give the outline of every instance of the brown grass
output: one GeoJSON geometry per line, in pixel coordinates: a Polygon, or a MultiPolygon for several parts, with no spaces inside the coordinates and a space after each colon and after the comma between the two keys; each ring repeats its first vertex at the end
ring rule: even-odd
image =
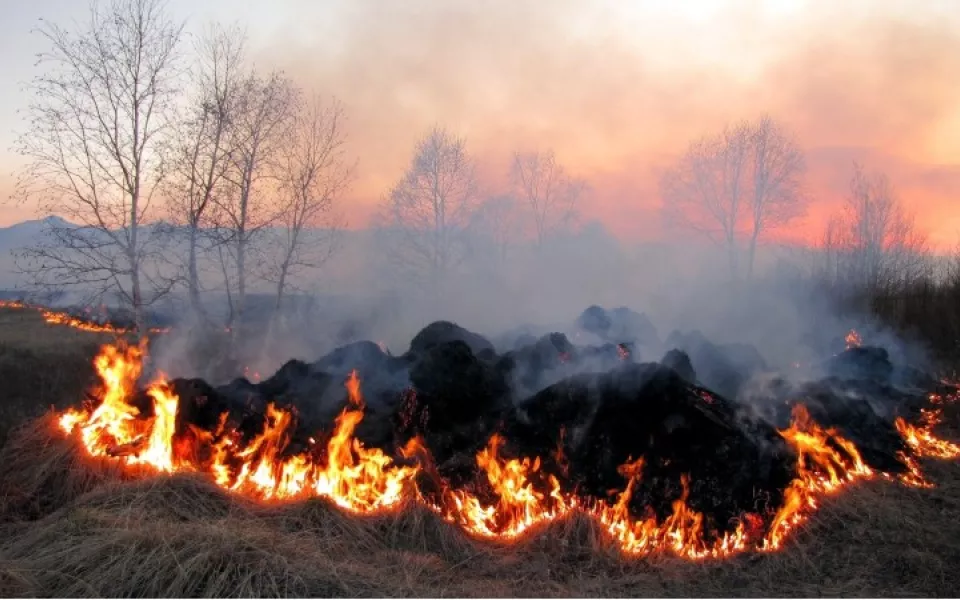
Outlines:
{"type": "MultiPolygon", "coordinates": [[[[363,518],[347,514],[321,500],[267,507],[224,492],[202,478],[191,476],[147,476],[122,472],[111,463],[82,457],[72,442],[57,435],[45,404],[25,407],[21,414],[42,415],[15,430],[0,452],[0,596],[434,596],[930,596],[953,595],[960,586],[960,544],[960,465],[934,462],[925,465],[938,488],[921,491],[883,482],[866,483],[832,498],[781,552],[768,555],[749,554],[725,561],[696,564],[663,557],[624,558],[590,519],[574,517],[551,525],[511,545],[496,545],[471,539],[421,507],[411,506],[390,514],[363,518]]],[[[77,398],[89,375],[60,372],[57,387],[47,383],[47,393],[66,402],[77,398]]],[[[72,349],[26,350],[40,357],[82,355],[81,344],[72,349]]],[[[948,415],[953,435],[960,431],[957,410],[948,415]]],[[[47,365],[46,373],[67,367],[47,365]]]]}

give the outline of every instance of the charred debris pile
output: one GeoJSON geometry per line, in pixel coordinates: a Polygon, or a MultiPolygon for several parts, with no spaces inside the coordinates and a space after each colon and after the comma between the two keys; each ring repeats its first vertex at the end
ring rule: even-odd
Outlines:
{"type": "MultiPolygon", "coordinates": [[[[835,429],[857,445],[868,467],[893,474],[906,470],[899,457],[906,448],[893,423],[897,416],[913,418],[938,382],[921,372],[894,365],[882,347],[854,347],[825,358],[808,378],[773,372],[752,346],[713,344],[701,334],[675,332],[662,343],[646,316],[625,308],[609,311],[594,305],[575,321],[576,334],[551,333],[538,337],[522,332],[494,343],[451,322],[434,322],[418,332],[403,355],[392,355],[371,341],[348,344],[311,363],[291,359],[270,377],[256,384],[241,377],[218,387],[199,379],[174,379],[171,385],[180,399],[175,435],[185,437],[213,431],[225,421],[250,438],[264,429],[268,403],[293,409],[297,420],[285,451],[295,453],[319,449],[347,402],[344,382],[354,369],[362,382],[365,414],[355,433],[364,446],[380,448],[399,462],[411,459],[401,451],[413,437],[420,439],[431,457],[431,468],[422,470],[419,487],[428,497],[432,490],[469,487],[482,496],[485,482],[475,458],[495,433],[505,440],[503,453],[512,457],[536,457],[565,490],[588,500],[612,501],[622,493],[628,480],[623,467],[643,457],[643,473],[631,495],[629,509],[636,516],[668,516],[672,502],[686,492],[688,506],[704,514],[716,531],[746,513],[768,513],[776,509],[795,474],[796,456],[777,430],[789,427],[795,404],[802,402],[818,425],[835,429]],[[593,344],[574,343],[571,339],[592,338],[593,344]]],[[[150,411],[150,401],[143,395],[142,410],[150,411]]]]}

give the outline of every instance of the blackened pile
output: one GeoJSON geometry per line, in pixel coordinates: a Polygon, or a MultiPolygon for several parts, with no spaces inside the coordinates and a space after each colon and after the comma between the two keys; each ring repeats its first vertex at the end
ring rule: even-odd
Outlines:
{"type": "Polygon", "coordinates": [[[628,484],[620,467],[643,457],[645,466],[629,507],[637,517],[651,511],[663,518],[681,493],[683,477],[690,477],[689,506],[705,514],[710,531],[728,531],[731,521],[751,512],[766,515],[781,503],[783,492],[795,474],[796,458],[777,430],[788,427],[792,405],[802,401],[819,424],[835,428],[856,443],[869,465],[883,471],[902,471],[897,454],[905,449],[892,423],[897,416],[915,413],[931,381],[920,373],[893,366],[883,349],[853,349],[825,361],[817,378],[799,382],[772,373],[756,349],[742,345],[714,345],[698,332],[671,335],[661,362],[637,362],[639,349],[664,349],[645,316],[625,309],[609,312],[592,306],[575,322],[579,329],[600,338],[595,345],[574,344],[561,332],[519,342],[500,354],[486,338],[450,322],[434,322],[417,333],[406,353],[394,357],[372,342],[356,342],[340,348],[312,363],[291,360],[259,384],[240,378],[216,388],[201,380],[174,380],[173,385],[181,399],[177,435],[191,435],[191,427],[212,431],[226,412],[229,424],[250,437],[262,431],[268,401],[295,409],[298,425],[287,452],[300,452],[330,433],[347,400],[344,382],[353,369],[360,375],[366,414],[356,433],[365,445],[379,447],[401,460],[398,450],[414,437],[420,437],[432,456],[434,485],[424,485],[427,492],[446,486],[470,486],[482,493],[485,480],[476,463],[476,456],[495,432],[506,440],[505,451],[510,457],[540,457],[545,472],[555,475],[566,490],[594,500],[613,500],[628,484]]]}

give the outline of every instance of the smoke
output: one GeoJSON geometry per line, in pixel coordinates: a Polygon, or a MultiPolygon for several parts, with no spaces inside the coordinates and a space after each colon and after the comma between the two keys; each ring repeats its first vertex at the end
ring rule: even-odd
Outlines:
{"type": "MultiPolygon", "coordinates": [[[[305,85],[342,98],[350,113],[351,143],[362,163],[351,214],[355,224],[364,223],[375,203],[402,172],[417,137],[437,122],[467,137],[469,149],[483,162],[489,187],[502,186],[511,151],[551,147],[572,172],[587,178],[593,190],[588,209],[620,237],[663,238],[663,230],[648,214],[657,208],[656,173],[691,139],[722,127],[726,122],[767,112],[794,130],[812,163],[810,192],[816,199],[806,226],[779,234],[811,239],[837,197],[845,192],[852,158],[877,159],[908,192],[923,197],[932,215],[945,215],[948,199],[935,182],[947,176],[956,184],[956,173],[932,170],[935,165],[957,159],[943,130],[955,118],[960,92],[960,35],[955,16],[937,14],[933,7],[904,14],[902,3],[843,4],[807,3],[791,14],[777,14],[757,2],[730,2],[707,17],[656,4],[601,3],[590,9],[577,2],[445,2],[426,0],[390,4],[364,0],[315,8],[297,3],[296,15],[257,55],[261,64],[280,66],[305,85]]],[[[952,237],[960,223],[951,217],[954,227],[942,234],[952,237]]],[[[923,224],[934,230],[933,216],[923,224]]]]}
{"type": "MultiPolygon", "coordinates": [[[[587,305],[628,306],[649,315],[663,340],[674,330],[699,331],[714,342],[752,344],[773,369],[810,361],[829,352],[831,341],[855,326],[869,343],[876,340],[914,358],[914,348],[872,323],[851,320],[801,284],[773,269],[779,259],[806,267],[802,259],[765,245],[756,281],[748,286],[730,286],[721,253],[689,234],[665,229],[658,218],[657,174],[691,140],[734,120],[768,113],[794,131],[808,159],[812,205],[808,219],[774,236],[811,240],[837,196],[846,190],[852,158],[879,165],[914,203],[929,200],[925,214],[943,216],[936,201],[960,183],[960,170],[937,163],[951,160],[941,125],[953,122],[960,95],[960,35],[955,16],[936,14],[932,7],[902,15],[900,2],[810,3],[789,14],[771,12],[773,3],[732,2],[708,15],[670,7],[671,3],[602,3],[513,1],[465,2],[356,0],[336,3],[291,2],[272,16],[276,33],[253,50],[258,68],[281,68],[307,89],[340,98],[347,112],[348,154],[359,159],[358,179],[343,207],[352,227],[340,253],[318,273],[296,284],[317,299],[315,307],[286,314],[284,323],[250,338],[236,353],[237,366],[266,376],[290,358],[310,361],[349,341],[368,338],[402,354],[417,331],[432,320],[447,319],[491,337],[522,326],[537,335],[555,330],[574,335],[571,324],[587,305]],[[466,138],[485,195],[505,193],[511,152],[552,148],[568,171],[589,181],[590,191],[580,206],[585,228],[536,250],[520,239],[504,261],[479,252],[437,292],[397,278],[366,226],[377,203],[404,172],[418,137],[437,123],[466,138]]],[[[165,340],[156,362],[172,374],[218,378],[214,371],[195,372],[189,324],[165,340]]],[[[219,305],[215,267],[209,267],[210,305],[219,305]]],[[[642,349],[641,360],[657,360],[668,347],[642,349]]],[[[183,301],[172,300],[166,310],[182,315],[183,301]]]]}

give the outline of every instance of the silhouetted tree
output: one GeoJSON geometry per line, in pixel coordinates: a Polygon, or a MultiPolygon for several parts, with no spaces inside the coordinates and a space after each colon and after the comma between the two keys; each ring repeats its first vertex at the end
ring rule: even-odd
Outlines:
{"type": "Polygon", "coordinates": [[[804,159],[796,142],[772,118],[764,117],[756,122],[743,122],[726,128],[719,134],[702,138],[691,143],[676,163],[662,174],[660,188],[664,215],[668,223],[699,232],[726,249],[732,278],[740,277],[739,240],[745,236],[747,241],[747,276],[752,275],[758,241],[770,230],[788,223],[804,213],[805,198],[801,192],[801,179],[805,169],[804,159]]]}
{"type": "Polygon", "coordinates": [[[569,176],[562,165],[558,163],[553,151],[542,152],[516,153],[513,160],[511,175],[519,197],[527,206],[532,215],[537,246],[542,247],[545,238],[561,229],[569,226],[576,217],[577,204],[586,186],[583,181],[569,176]]]}
{"type": "Polygon", "coordinates": [[[251,262],[266,229],[275,223],[283,211],[278,199],[277,165],[294,123],[300,93],[289,78],[277,72],[264,77],[252,72],[241,82],[230,132],[230,165],[224,176],[229,185],[215,197],[214,224],[227,293],[229,315],[228,322],[236,333],[243,320],[243,313],[248,291],[248,279],[255,270],[251,262]]]}
{"type": "Polygon", "coordinates": [[[379,223],[394,264],[410,276],[423,280],[436,290],[466,258],[468,249],[467,232],[473,223],[478,201],[473,161],[467,154],[464,139],[453,136],[443,128],[435,128],[417,142],[414,155],[406,173],[390,191],[381,208],[379,223]]]}
{"type": "Polygon", "coordinates": [[[272,236],[266,278],[275,284],[276,310],[280,310],[285,293],[291,286],[293,280],[308,271],[320,268],[336,251],[339,221],[334,213],[334,204],[346,189],[353,175],[352,165],[347,163],[344,156],[345,134],[343,128],[344,115],[342,105],[336,101],[325,103],[320,97],[315,97],[296,111],[293,125],[280,153],[277,177],[279,181],[279,215],[272,236]]]}
{"type": "Polygon", "coordinates": [[[855,163],[849,191],[842,212],[828,223],[822,241],[825,275],[835,283],[872,292],[891,290],[929,275],[928,245],[925,236],[917,230],[913,215],[908,212],[898,198],[885,174],[869,174],[860,165],[855,163]]]}
{"type": "Polygon", "coordinates": [[[186,264],[188,293],[191,307],[196,314],[204,313],[200,298],[201,287],[198,264],[198,257],[204,226],[211,224],[210,214],[216,198],[228,193],[226,177],[231,166],[233,129],[236,123],[239,98],[244,75],[241,71],[245,38],[240,30],[212,27],[195,42],[196,60],[191,73],[193,95],[188,98],[185,113],[178,123],[169,182],[168,199],[173,222],[185,224],[187,249],[186,264]]]}
{"type": "Polygon", "coordinates": [[[159,257],[157,229],[146,230],[145,224],[156,212],[153,200],[165,173],[165,152],[180,84],[177,52],[183,25],[170,19],[159,0],[115,0],[102,9],[95,3],[83,28],[74,33],[47,21],[39,30],[51,47],[39,57],[46,70],[34,80],[28,130],[18,140],[18,152],[29,161],[18,182],[18,197],[38,199],[41,213],[65,217],[70,223],[50,219],[49,239],[23,252],[18,259],[39,286],[74,286],[91,293],[116,295],[132,310],[138,331],[144,334],[144,309],[169,290],[171,282],[145,270],[144,265],[159,257]]]}

